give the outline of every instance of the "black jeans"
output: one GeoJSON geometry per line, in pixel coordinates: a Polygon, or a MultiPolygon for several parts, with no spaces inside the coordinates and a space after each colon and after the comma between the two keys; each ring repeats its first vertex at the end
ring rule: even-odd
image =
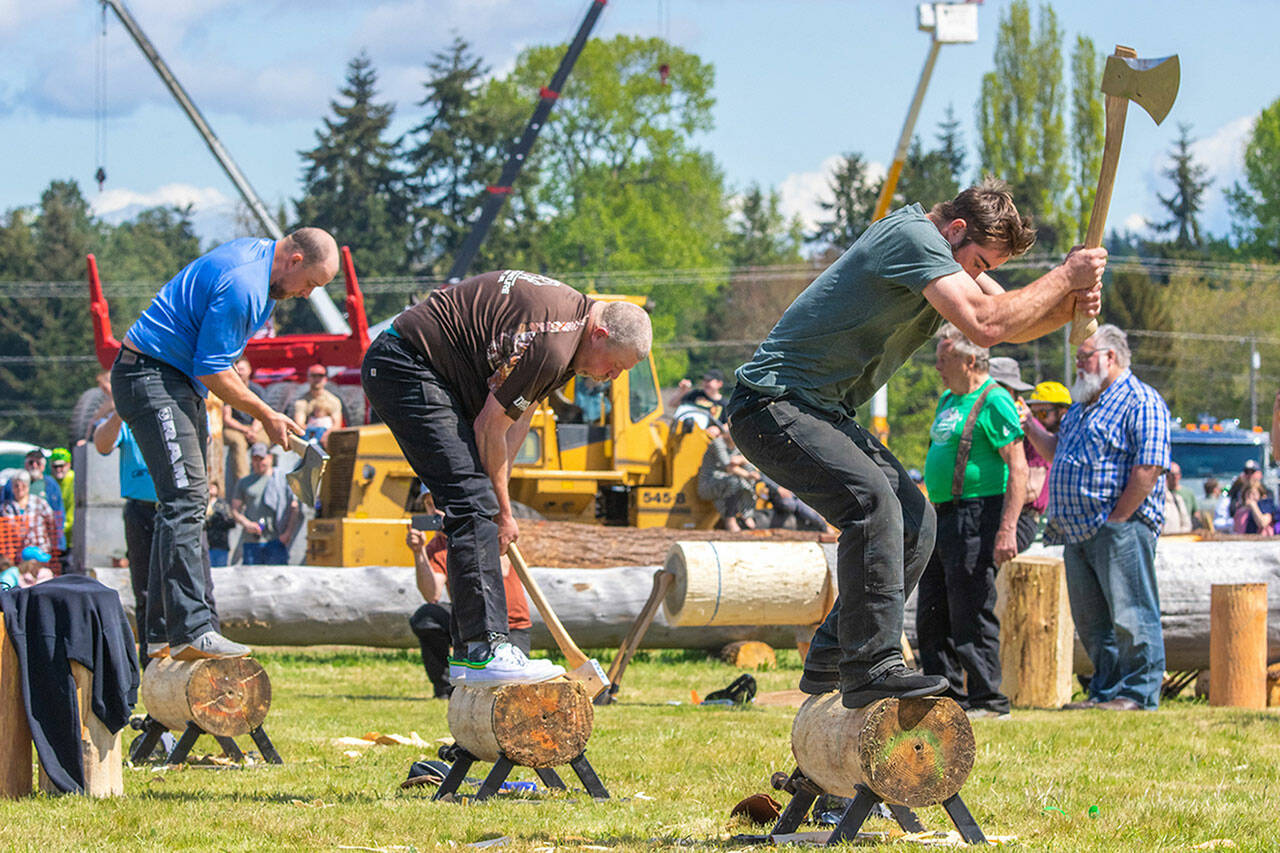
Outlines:
{"type": "MultiPolygon", "coordinates": [[[[410,619],[410,628],[419,641],[424,669],[438,699],[448,696],[452,688],[447,678],[448,670],[448,659],[451,647],[451,606],[447,603],[425,603],[416,610],[410,619]]],[[[511,629],[508,636],[510,642],[528,655],[531,647],[530,629],[511,629]]]]}
{"type": "Polygon", "coordinates": [[[186,643],[217,627],[204,538],[205,513],[208,500],[207,453],[208,430],[205,403],[188,377],[170,365],[122,348],[110,372],[116,410],[130,427],[155,485],[158,499],[147,582],[146,621],[138,626],[145,642],[186,643]]]}
{"type": "Polygon", "coordinates": [[[768,477],[790,490],[840,531],[837,556],[839,596],[831,612],[815,634],[805,664],[808,669],[839,672],[843,690],[851,690],[902,662],[901,646],[904,600],[914,587],[934,546],[934,511],[897,459],[856,421],[790,400],[765,398],[739,384],[727,406],[731,433],[740,451],[768,477]]]}
{"type": "Polygon", "coordinates": [[[479,456],[471,419],[466,416],[452,390],[437,376],[423,356],[399,338],[385,332],[376,339],[365,354],[362,370],[362,385],[375,412],[390,429],[413,470],[429,490],[436,507],[444,513],[443,531],[448,538],[448,590],[453,603],[452,638],[454,648],[465,649],[466,642],[483,640],[488,632],[508,634],[507,608],[501,568],[498,528],[494,520],[499,508],[492,484],[479,456]]]}
{"type": "Polygon", "coordinates": [[[945,676],[951,684],[951,695],[965,707],[1007,712],[1011,706],[1007,697],[1000,692],[999,624],[995,614],[996,601],[994,544],[1004,504],[1003,494],[937,504],[937,543],[920,582],[917,606],[917,636],[924,673],[945,676]]]}
{"type": "Polygon", "coordinates": [[[156,503],[133,499],[126,499],[122,513],[131,584],[133,589],[140,663],[144,669],[150,659],[146,653],[145,632],[147,605],[147,590],[151,558],[151,549],[155,528],[156,503]]]}

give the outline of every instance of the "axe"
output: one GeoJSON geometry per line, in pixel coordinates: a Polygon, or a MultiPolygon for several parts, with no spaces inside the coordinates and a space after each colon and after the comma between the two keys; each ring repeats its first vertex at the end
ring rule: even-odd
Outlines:
{"type": "MultiPolygon", "coordinates": [[[[1180,63],[1177,55],[1156,59],[1138,59],[1133,48],[1117,45],[1114,54],[1107,57],[1100,90],[1105,94],[1105,140],[1097,189],[1083,248],[1101,247],[1116,172],[1129,100],[1142,107],[1159,126],[1176,100],[1180,79],[1180,63]]],[[[1077,309],[1071,325],[1070,344],[1078,346],[1097,331],[1097,321],[1077,309]]]]}
{"type": "Polygon", "coordinates": [[[289,486],[302,505],[314,507],[316,503],[318,490],[329,459],[329,454],[314,441],[309,442],[294,434],[290,434],[289,449],[300,456],[300,460],[293,470],[286,475],[286,480],[289,486]]]}
{"type": "Polygon", "coordinates": [[[512,542],[506,551],[513,568],[541,615],[546,626],[571,668],[566,674],[569,679],[582,682],[590,699],[594,697],[609,687],[609,681],[597,660],[588,658],[574,642],[554,612],[539,586],[532,576],[524,559],[516,544],[512,542]]]}

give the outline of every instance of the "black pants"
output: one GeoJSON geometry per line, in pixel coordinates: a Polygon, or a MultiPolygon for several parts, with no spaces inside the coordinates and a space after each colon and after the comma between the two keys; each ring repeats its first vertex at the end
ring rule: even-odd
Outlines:
{"type": "MultiPolygon", "coordinates": [[[[449,657],[451,648],[451,606],[447,603],[426,603],[417,609],[410,619],[410,627],[419,641],[424,668],[437,698],[447,697],[452,688],[447,678],[449,657]]],[[[511,629],[508,636],[511,643],[528,655],[530,651],[531,638],[529,629],[511,629]]]]}
{"type": "Polygon", "coordinates": [[[186,374],[167,364],[122,348],[110,372],[116,410],[131,429],[155,486],[158,498],[148,578],[145,621],[138,626],[145,642],[186,643],[217,627],[204,538],[205,513],[208,500],[207,457],[208,426],[204,401],[186,374]]]}
{"type": "Polygon", "coordinates": [[[854,420],[818,410],[788,399],[767,399],[739,384],[727,406],[731,433],[740,451],[766,476],[790,490],[840,531],[837,568],[839,595],[831,613],[815,633],[805,665],[813,670],[839,671],[843,690],[853,689],[902,661],[901,638],[905,597],[916,584],[934,544],[934,511],[898,461],[881,443],[854,420]]]}
{"type": "Polygon", "coordinates": [[[133,590],[140,663],[144,669],[149,660],[146,653],[145,632],[147,605],[147,590],[152,544],[155,527],[156,504],[152,502],[126,498],[123,510],[123,516],[127,558],[129,563],[130,579],[133,590]]]}
{"type": "Polygon", "coordinates": [[[498,528],[494,520],[499,508],[492,484],[479,456],[471,419],[465,415],[453,391],[437,376],[423,356],[399,338],[385,332],[372,343],[363,360],[362,383],[373,409],[390,429],[413,470],[430,491],[436,507],[444,513],[443,531],[449,539],[447,563],[449,596],[453,604],[451,629],[453,646],[462,650],[469,641],[483,640],[488,632],[508,634],[507,608],[501,568],[498,528]]]}
{"type": "Polygon", "coordinates": [[[937,545],[920,581],[917,608],[917,635],[923,669],[927,674],[945,676],[951,684],[951,695],[965,707],[988,709],[1003,713],[1010,709],[1009,699],[1000,692],[999,624],[995,614],[996,601],[994,547],[1004,502],[1003,494],[937,504],[937,545]]]}

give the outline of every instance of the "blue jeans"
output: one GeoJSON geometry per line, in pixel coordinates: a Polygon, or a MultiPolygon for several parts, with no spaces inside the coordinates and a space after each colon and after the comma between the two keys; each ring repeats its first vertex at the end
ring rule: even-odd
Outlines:
{"type": "Polygon", "coordinates": [[[1147,710],[1157,709],[1165,666],[1165,658],[1159,600],[1154,568],[1156,533],[1140,521],[1105,523],[1090,539],[1064,546],[1065,571],[1071,610],[1077,632],[1095,669],[1089,688],[1089,699],[1104,702],[1119,697],[1130,698],[1147,710]]]}
{"type": "Polygon", "coordinates": [[[242,548],[242,561],[244,565],[289,565],[288,548],[277,538],[266,542],[252,543],[243,543],[242,548]]]}

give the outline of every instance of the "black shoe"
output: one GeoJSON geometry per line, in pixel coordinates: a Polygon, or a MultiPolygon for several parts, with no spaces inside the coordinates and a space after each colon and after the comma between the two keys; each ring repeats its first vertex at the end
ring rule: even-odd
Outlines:
{"type": "Polygon", "coordinates": [[[948,680],[942,676],[930,676],[910,669],[903,665],[898,665],[854,689],[843,693],[842,700],[844,707],[852,709],[860,708],[880,699],[887,698],[913,698],[937,695],[945,692],[950,686],[948,680]]]}
{"type": "Polygon", "coordinates": [[[799,689],[806,694],[819,695],[838,690],[841,686],[838,672],[834,670],[821,670],[805,668],[799,682],[799,689]]]}

